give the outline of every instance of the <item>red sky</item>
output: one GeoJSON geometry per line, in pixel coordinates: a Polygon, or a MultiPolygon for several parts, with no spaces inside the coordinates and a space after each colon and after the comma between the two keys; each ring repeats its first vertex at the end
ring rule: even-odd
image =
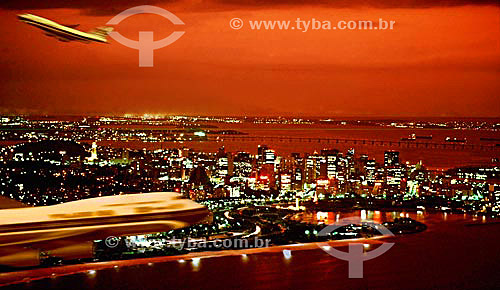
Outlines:
{"type": "MultiPolygon", "coordinates": [[[[112,0],[114,10],[97,3],[78,1],[73,6],[53,4],[48,10],[36,1],[20,1],[0,5],[0,73],[2,77],[0,88],[0,112],[21,112],[59,114],[99,114],[146,113],[224,115],[385,116],[485,116],[500,117],[500,8],[496,6],[476,5],[464,6],[459,5],[443,6],[440,1],[415,6],[413,1],[382,1],[378,2],[362,1],[360,5],[338,4],[307,5],[307,1],[292,1],[286,6],[271,5],[256,1],[230,1],[168,2],[154,1],[156,5],[174,13],[186,23],[184,36],[172,45],[155,51],[153,68],[138,68],[138,51],[124,46],[112,40],[110,44],[65,43],[46,36],[35,28],[17,21],[16,14],[26,12],[36,14],[64,24],[80,24],[79,29],[86,31],[104,24],[117,12],[144,2],[112,0]],[[316,19],[336,22],[340,20],[396,20],[395,29],[391,31],[271,31],[252,31],[247,24],[240,30],[231,30],[228,22],[235,17],[246,20],[275,20],[316,19]]],[[[132,16],[114,28],[129,38],[138,39],[138,31],[154,31],[156,40],[167,36],[176,28],[167,19],[149,14],[132,16]]]]}

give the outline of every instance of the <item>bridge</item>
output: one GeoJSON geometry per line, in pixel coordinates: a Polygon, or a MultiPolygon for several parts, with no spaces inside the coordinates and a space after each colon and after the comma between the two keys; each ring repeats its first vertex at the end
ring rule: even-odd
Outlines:
{"type": "Polygon", "coordinates": [[[305,143],[338,144],[357,145],[394,147],[400,148],[431,149],[439,149],[463,151],[495,151],[500,150],[500,144],[470,144],[454,142],[430,142],[411,140],[402,140],[398,141],[382,140],[359,139],[337,138],[300,137],[274,136],[224,135],[226,136],[211,136],[206,140],[211,141],[228,141],[251,142],[268,142],[299,143],[305,143]]]}

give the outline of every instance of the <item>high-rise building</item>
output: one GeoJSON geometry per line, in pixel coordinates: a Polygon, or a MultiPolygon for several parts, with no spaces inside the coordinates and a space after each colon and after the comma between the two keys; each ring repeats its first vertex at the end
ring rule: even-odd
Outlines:
{"type": "Polygon", "coordinates": [[[249,177],[252,171],[252,159],[251,155],[247,152],[238,152],[234,158],[233,162],[234,164],[234,175],[240,177],[249,177]]]}
{"type": "Polygon", "coordinates": [[[221,178],[223,178],[227,176],[228,174],[228,160],[227,156],[222,156],[217,159],[217,168],[218,176],[221,178]]]}
{"type": "Polygon", "coordinates": [[[327,176],[329,179],[334,178],[336,178],[337,170],[337,153],[334,154],[330,153],[326,156],[327,175],[327,176]]]}
{"type": "Polygon", "coordinates": [[[384,154],[384,167],[397,166],[399,166],[400,162],[399,157],[399,152],[397,151],[386,151],[384,154]]]}
{"type": "Polygon", "coordinates": [[[265,164],[272,164],[274,167],[276,156],[275,151],[271,149],[267,149],[264,151],[265,157],[265,164]]]}
{"type": "Polygon", "coordinates": [[[371,186],[374,185],[374,184],[376,180],[376,163],[374,159],[368,159],[366,161],[364,170],[366,175],[367,184],[371,186]]]}
{"type": "Polygon", "coordinates": [[[257,162],[258,165],[272,165],[273,170],[275,169],[276,157],[275,151],[271,149],[264,145],[259,145],[258,149],[257,162]]]}
{"type": "Polygon", "coordinates": [[[316,160],[315,156],[311,155],[305,158],[304,171],[304,182],[307,183],[313,183],[315,180],[317,176],[316,169],[316,160]]]}
{"type": "Polygon", "coordinates": [[[265,162],[265,152],[268,148],[269,150],[268,146],[264,145],[258,145],[257,152],[257,163],[260,164],[264,164],[265,162]]]}
{"type": "Polygon", "coordinates": [[[400,165],[399,155],[399,151],[386,151],[384,155],[385,180],[387,187],[388,185],[389,192],[395,193],[399,193],[399,190],[401,186],[402,173],[402,169],[400,165]]]}
{"type": "Polygon", "coordinates": [[[303,171],[301,168],[297,167],[294,169],[293,176],[293,189],[296,190],[301,190],[303,187],[303,171]]]}
{"type": "Polygon", "coordinates": [[[389,187],[393,187],[399,189],[401,184],[402,175],[402,171],[401,167],[397,166],[393,166],[391,167],[387,167],[386,170],[386,183],[389,187]]]}
{"type": "Polygon", "coordinates": [[[291,190],[291,185],[292,181],[291,174],[287,172],[285,173],[281,173],[280,176],[280,186],[281,190],[291,190]]]}

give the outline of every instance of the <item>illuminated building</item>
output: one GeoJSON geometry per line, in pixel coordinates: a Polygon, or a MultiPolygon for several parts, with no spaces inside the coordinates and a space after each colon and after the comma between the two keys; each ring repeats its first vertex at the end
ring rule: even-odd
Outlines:
{"type": "Polygon", "coordinates": [[[280,184],[281,190],[291,190],[292,180],[291,176],[292,177],[290,173],[281,173],[280,176],[280,184]]]}
{"type": "Polygon", "coordinates": [[[395,166],[399,166],[400,162],[399,157],[399,152],[397,151],[386,151],[384,154],[384,167],[395,166]]]}
{"type": "Polygon", "coordinates": [[[224,147],[220,147],[219,152],[217,154],[217,174],[219,178],[223,179],[228,176],[232,176],[234,167],[232,155],[231,153],[226,153],[224,147]]]}
{"type": "Polygon", "coordinates": [[[246,152],[238,152],[234,158],[233,157],[234,174],[235,176],[242,177],[249,177],[252,171],[252,158],[250,154],[246,152]]]}
{"type": "Polygon", "coordinates": [[[92,156],[88,157],[88,161],[92,162],[98,159],[97,152],[97,146],[96,142],[93,142],[92,145],[91,151],[91,155],[92,156]]]}
{"type": "Polygon", "coordinates": [[[265,157],[265,164],[272,164],[274,168],[276,157],[275,151],[271,149],[267,149],[264,151],[265,157]]]}
{"type": "Polygon", "coordinates": [[[219,157],[217,160],[217,165],[218,171],[217,169],[218,175],[221,179],[222,178],[226,177],[228,174],[228,159],[225,155],[224,157],[219,157]]]}
{"type": "Polygon", "coordinates": [[[367,161],[366,159],[365,168],[366,180],[368,185],[374,185],[374,184],[376,180],[376,163],[374,159],[368,159],[367,161]]]}
{"type": "Polygon", "coordinates": [[[295,190],[299,190],[303,189],[303,170],[300,168],[298,167],[294,169],[293,180],[293,189],[295,190]]]}
{"type": "Polygon", "coordinates": [[[265,145],[258,145],[257,152],[257,163],[260,164],[264,164],[265,162],[265,153],[267,149],[270,149],[265,145]]]}
{"type": "Polygon", "coordinates": [[[328,179],[337,178],[338,172],[338,168],[337,164],[339,159],[339,151],[335,149],[323,149],[320,154],[324,157],[324,161],[326,165],[326,175],[323,171],[320,176],[327,177],[328,179]]]}
{"type": "Polygon", "coordinates": [[[310,155],[305,158],[305,168],[304,181],[307,183],[313,183],[315,180],[317,176],[316,167],[316,161],[315,157],[310,155]]]}

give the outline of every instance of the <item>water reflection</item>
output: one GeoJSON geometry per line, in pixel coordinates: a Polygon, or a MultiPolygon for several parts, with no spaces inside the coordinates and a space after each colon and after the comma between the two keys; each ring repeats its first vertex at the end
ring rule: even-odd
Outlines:
{"type": "MultiPolygon", "coordinates": [[[[398,218],[410,218],[418,221],[424,223],[428,222],[451,221],[467,220],[472,222],[478,220],[477,215],[461,214],[454,214],[443,212],[428,213],[421,210],[413,211],[395,211],[387,212],[389,211],[357,210],[349,212],[318,212],[312,211],[300,213],[291,218],[295,220],[315,224],[333,224],[341,219],[347,218],[358,217],[364,220],[368,219],[378,223],[391,222],[398,218]]],[[[484,216],[481,217],[482,222],[487,222],[487,218],[484,216]]]]}
{"type": "MultiPolygon", "coordinates": [[[[131,266],[122,261],[117,272],[118,266],[111,264],[109,270],[91,270],[86,272],[33,281],[27,284],[19,284],[18,289],[67,289],[76,285],[80,288],[114,289],[118,287],[125,289],[137,288],[146,289],[158,288],[165,285],[172,289],[201,288],[220,288],[223,281],[223,288],[266,289],[288,289],[294,286],[301,288],[324,288],[334,284],[338,288],[350,289],[357,288],[378,288],[411,285],[411,288],[444,288],[459,285],[469,285],[464,288],[489,288],[500,283],[500,277],[497,273],[500,269],[496,257],[500,257],[500,248],[496,246],[500,238],[500,225],[497,220],[463,214],[397,211],[389,212],[365,210],[367,218],[382,223],[404,215],[424,223],[430,228],[422,233],[397,236],[394,241],[395,245],[391,250],[378,258],[364,265],[365,279],[347,279],[347,263],[329,256],[320,248],[304,250],[308,245],[301,247],[272,248],[259,250],[254,249],[250,260],[249,252],[237,254],[228,250],[227,255],[214,258],[190,258],[167,262],[155,262],[153,267],[148,266],[150,261],[131,266]],[[467,226],[475,220],[478,226],[467,226]]],[[[327,222],[333,222],[337,219],[349,217],[361,217],[361,210],[349,212],[327,212],[327,222]]],[[[320,222],[315,212],[306,212],[299,217],[310,222],[320,222]]],[[[364,242],[365,252],[377,247],[377,241],[364,242]]],[[[325,245],[323,249],[327,250],[331,247],[325,245]]]]}
{"type": "Polygon", "coordinates": [[[192,261],[192,265],[193,271],[198,271],[200,267],[200,260],[202,259],[198,258],[193,258],[192,261]]]}

